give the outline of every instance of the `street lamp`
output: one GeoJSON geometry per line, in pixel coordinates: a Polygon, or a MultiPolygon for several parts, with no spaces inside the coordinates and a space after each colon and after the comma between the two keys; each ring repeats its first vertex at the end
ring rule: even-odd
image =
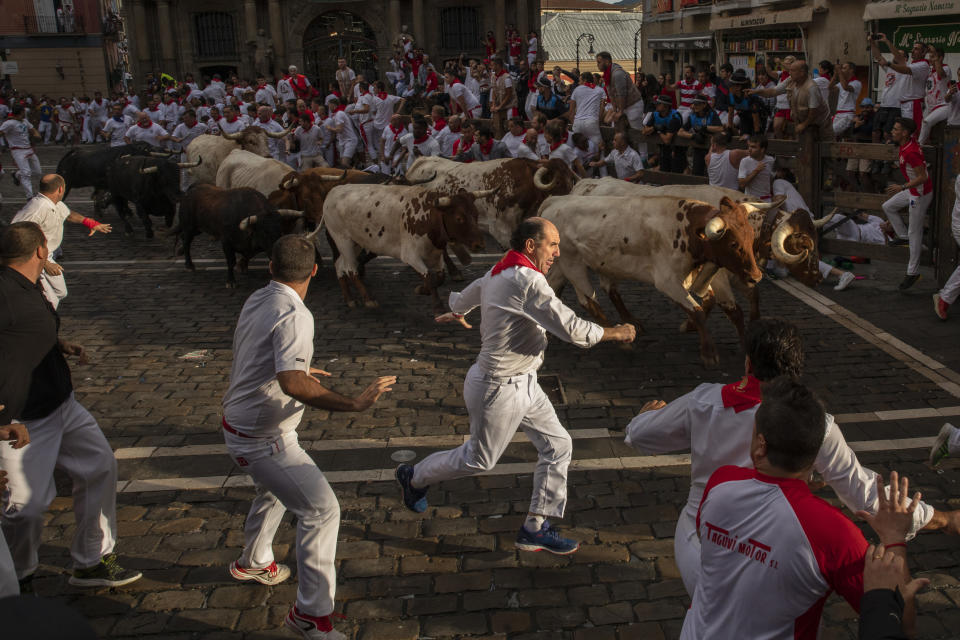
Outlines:
{"type": "Polygon", "coordinates": [[[634,43],[634,81],[636,84],[636,78],[638,71],[638,44],[642,27],[636,30],[633,37],[634,43]]]}
{"type": "Polygon", "coordinates": [[[593,46],[595,39],[592,33],[581,33],[576,40],[576,67],[579,74],[580,52],[580,40],[586,37],[589,45],[588,53],[592,55],[595,53],[593,46]]]}

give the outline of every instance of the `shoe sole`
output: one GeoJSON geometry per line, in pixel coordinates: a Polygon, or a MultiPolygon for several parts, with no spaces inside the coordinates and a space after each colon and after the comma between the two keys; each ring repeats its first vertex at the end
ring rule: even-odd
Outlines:
{"type": "Polygon", "coordinates": [[[231,576],[236,579],[242,581],[254,581],[269,586],[273,586],[281,583],[291,576],[289,573],[281,578],[279,573],[276,578],[272,578],[246,573],[237,572],[233,564],[229,570],[231,576]]]}
{"type": "Polygon", "coordinates": [[[137,575],[123,580],[111,580],[99,578],[93,579],[87,579],[71,576],[67,582],[71,585],[81,587],[118,587],[127,585],[140,579],[142,574],[137,575]]]}
{"type": "Polygon", "coordinates": [[[579,544],[573,549],[566,551],[558,551],[542,545],[524,543],[516,542],[515,544],[516,548],[522,551],[537,552],[542,551],[546,551],[555,555],[569,555],[574,553],[579,550],[579,544]]]}

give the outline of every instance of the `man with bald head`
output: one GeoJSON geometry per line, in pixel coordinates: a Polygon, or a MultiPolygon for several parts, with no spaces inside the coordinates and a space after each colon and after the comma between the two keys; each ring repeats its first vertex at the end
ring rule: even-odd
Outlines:
{"type": "Polygon", "coordinates": [[[136,123],[128,129],[124,137],[124,141],[128,144],[139,141],[146,142],[152,146],[159,147],[162,139],[166,137],[167,133],[165,129],[151,119],[148,113],[144,112],[138,112],[136,118],[136,123]]]}
{"type": "Polygon", "coordinates": [[[604,341],[633,342],[636,333],[633,324],[606,328],[582,319],[561,302],[547,282],[546,274],[560,254],[558,228],[543,218],[535,217],[522,221],[511,238],[511,249],[492,269],[461,292],[451,292],[449,303],[452,311],[436,318],[437,323],[458,323],[470,329],[464,315],[482,306],[480,354],[468,373],[464,385],[464,399],[470,418],[471,438],[459,448],[430,455],[415,466],[401,464],[395,473],[402,490],[404,505],[418,514],[427,509],[426,491],[431,484],[491,471],[521,426],[539,452],[538,461],[533,480],[533,493],[526,521],[518,533],[516,548],[529,551],[545,550],[563,555],[577,551],[579,542],[561,537],[546,519],[563,517],[566,501],[567,470],[572,454],[572,440],[558,419],[550,401],[537,382],[537,371],[543,362],[548,333],[585,349],[604,341]]]}
{"type": "Polygon", "coordinates": [[[41,178],[37,195],[27,202],[14,217],[12,222],[35,222],[43,231],[50,256],[44,265],[40,280],[44,295],[55,310],[67,293],[62,267],[53,260],[62,242],[64,221],[79,224],[90,230],[90,236],[97,232],[108,233],[112,230],[111,225],[102,223],[70,210],[63,200],[65,180],[59,174],[47,174],[41,178]]]}
{"type": "Polygon", "coordinates": [[[812,125],[820,141],[832,141],[834,137],[829,107],[809,73],[808,63],[797,59],[790,66],[790,77],[771,88],[746,90],[747,95],[757,95],[763,97],[772,97],[786,94],[789,99],[792,118],[796,125],[795,132],[799,138],[803,131],[812,125]]]}

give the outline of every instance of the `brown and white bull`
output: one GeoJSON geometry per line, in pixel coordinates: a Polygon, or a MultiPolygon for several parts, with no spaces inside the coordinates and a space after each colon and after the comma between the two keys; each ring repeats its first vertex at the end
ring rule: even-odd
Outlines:
{"type": "MultiPolygon", "coordinates": [[[[829,221],[832,214],[818,220],[813,220],[806,210],[786,211],[782,208],[783,198],[774,198],[772,207],[751,209],[749,221],[755,232],[754,254],[759,265],[765,264],[771,257],[783,264],[794,278],[808,286],[816,286],[822,279],[819,269],[818,229],[829,221]]],[[[700,200],[718,207],[722,198],[727,197],[736,203],[762,205],[762,201],[734,190],[712,185],[668,185],[660,186],[636,185],[612,178],[581,180],[570,193],[576,195],[643,197],[661,195],[700,200]]],[[[733,293],[733,287],[742,289],[751,306],[750,319],[759,318],[759,288],[731,278],[721,269],[710,283],[714,294],[703,299],[704,312],[708,314],[715,302],[732,318],[742,315],[733,293]]],[[[686,320],[682,326],[683,330],[693,330],[691,323],[686,320]]]]}
{"type": "Polygon", "coordinates": [[[331,190],[323,205],[323,222],[335,252],[335,267],[345,300],[351,307],[355,305],[349,289],[352,283],[365,306],[374,308],[378,304],[372,299],[362,281],[358,269],[358,258],[361,249],[374,254],[394,257],[412,267],[423,279],[423,284],[417,287],[417,293],[432,295],[435,309],[443,309],[436,289],[442,281],[443,254],[449,242],[456,242],[480,251],[485,243],[477,222],[476,201],[491,195],[490,191],[462,191],[449,195],[417,186],[371,185],[340,185],[331,190]]]}
{"type": "Polygon", "coordinates": [[[634,197],[626,196],[570,196],[548,198],[541,207],[539,214],[554,223],[561,233],[561,253],[548,278],[555,290],[565,279],[574,286],[579,302],[604,324],[608,323],[596,300],[589,276],[590,270],[598,275],[621,313],[626,312],[618,292],[609,285],[617,281],[634,280],[652,284],[684,309],[699,333],[701,359],[706,367],[715,366],[719,361],[715,345],[707,330],[702,306],[689,294],[704,295],[718,269],[723,268],[745,282],[756,283],[763,277],[753,254],[754,232],[748,221],[751,208],[770,205],[737,204],[725,197],[717,207],[701,201],[665,196],[634,197]]]}
{"type": "Polygon", "coordinates": [[[289,165],[269,157],[262,157],[251,152],[240,149],[235,149],[221,162],[216,174],[216,186],[227,189],[246,188],[252,188],[264,195],[268,196],[279,188],[285,177],[292,172],[289,165]]]}
{"type": "Polygon", "coordinates": [[[277,132],[268,132],[258,126],[250,126],[241,131],[233,134],[224,133],[219,136],[215,135],[200,135],[188,144],[185,150],[188,161],[194,162],[202,156],[203,162],[200,166],[189,170],[191,178],[190,184],[216,184],[216,175],[220,165],[230,152],[236,149],[242,149],[263,157],[270,157],[267,138],[280,138],[288,135],[289,131],[277,132]]]}
{"type": "Polygon", "coordinates": [[[551,160],[541,163],[526,159],[502,159],[468,163],[463,163],[439,157],[422,157],[417,159],[406,173],[407,181],[434,190],[445,195],[451,195],[463,190],[471,191],[495,189],[495,196],[477,202],[481,226],[504,248],[508,247],[511,235],[521,220],[534,215],[547,196],[569,194],[578,178],[562,160],[551,160]]]}
{"type": "Polygon", "coordinates": [[[321,168],[312,168],[302,172],[292,172],[287,165],[287,170],[274,192],[268,194],[271,203],[280,208],[299,209],[305,211],[307,220],[317,225],[322,219],[324,199],[335,186],[347,184],[380,184],[390,179],[388,175],[349,169],[321,168]]]}

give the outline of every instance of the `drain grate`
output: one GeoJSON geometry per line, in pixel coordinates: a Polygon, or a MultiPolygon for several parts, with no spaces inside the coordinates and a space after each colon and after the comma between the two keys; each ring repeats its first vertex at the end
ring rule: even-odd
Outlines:
{"type": "Polygon", "coordinates": [[[567,401],[561,378],[556,374],[547,374],[545,375],[538,375],[538,381],[542,388],[549,398],[555,407],[567,406],[567,401]]]}

